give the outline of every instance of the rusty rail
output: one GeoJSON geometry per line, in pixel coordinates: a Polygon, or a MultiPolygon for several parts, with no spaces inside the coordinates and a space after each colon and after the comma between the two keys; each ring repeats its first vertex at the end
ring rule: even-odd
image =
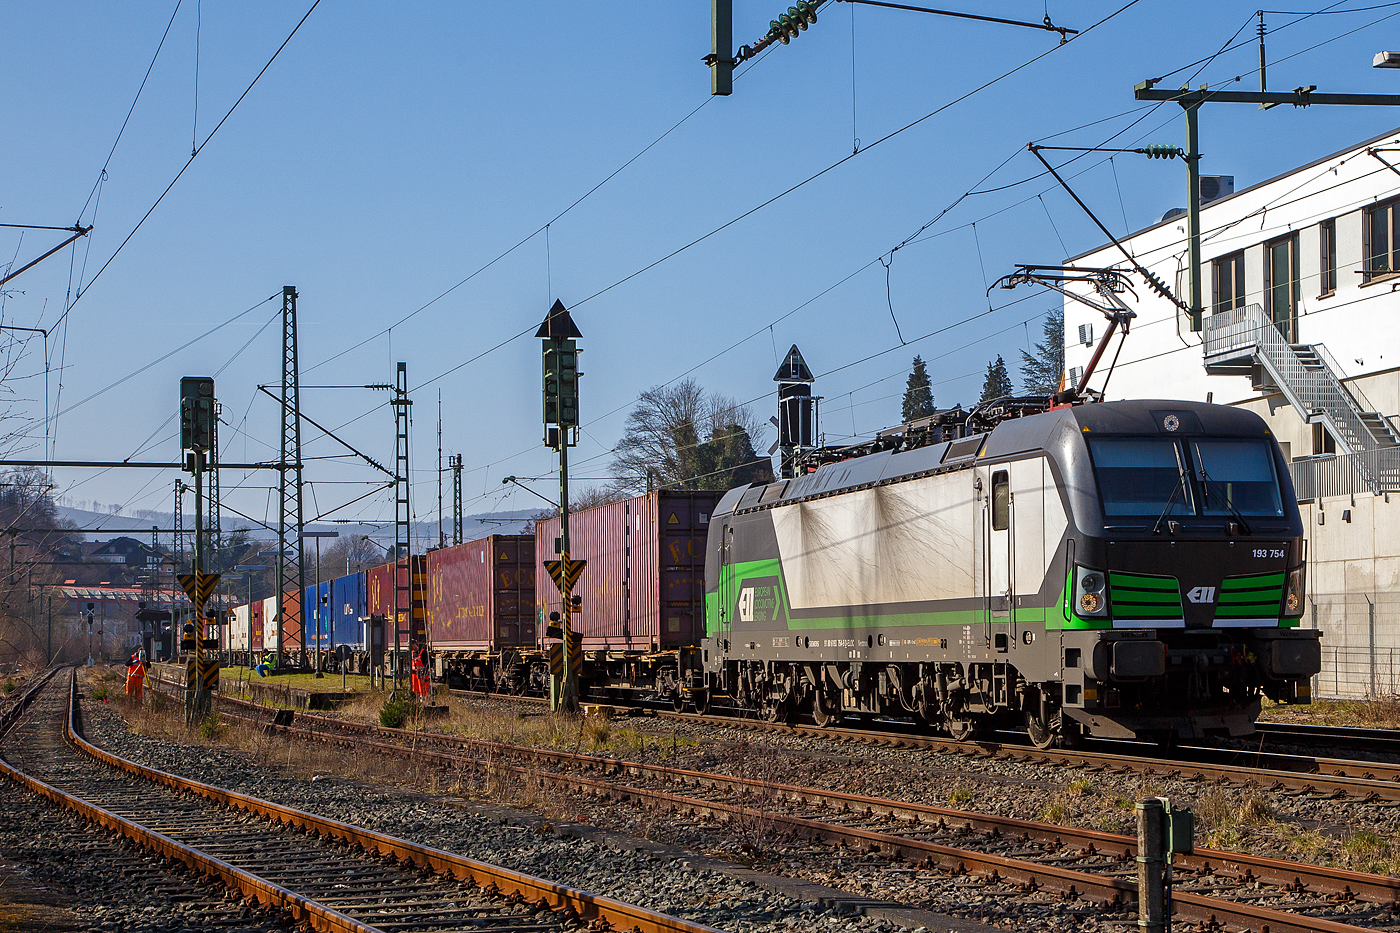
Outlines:
{"type": "MultiPolygon", "coordinates": [[[[603,922],[618,930],[637,930],[641,933],[721,933],[716,929],[465,857],[164,772],[124,759],[88,743],[74,728],[71,708],[66,737],[80,750],[103,763],[149,781],[203,797],[230,808],[241,810],[323,836],[352,843],[371,853],[392,857],[461,881],[469,881],[484,889],[493,889],[508,898],[514,897],[584,922],[603,922]]],[[[364,931],[371,929],[345,917],[355,927],[327,927],[323,929],[364,931]]],[[[173,841],[160,837],[171,845],[186,849],[173,841]]],[[[72,703],[76,707],[76,679],[72,703]]],[[[303,918],[314,923],[315,914],[303,918]]]]}
{"type": "MultiPolygon", "coordinates": [[[[711,801],[571,775],[546,773],[520,766],[507,766],[527,781],[568,784],[598,795],[649,802],[674,812],[703,813],[727,820],[759,819],[795,833],[898,856],[955,874],[974,873],[993,881],[1012,880],[1030,890],[1051,889],[1067,899],[1094,898],[1107,905],[1121,905],[1136,899],[1136,883],[1102,875],[962,849],[902,836],[765,811],[755,807],[711,801]]],[[[1116,850],[1131,859],[1136,849],[1136,839],[1114,834],[808,788],[763,783],[745,779],[574,753],[535,749],[482,740],[452,738],[452,744],[585,766],[617,773],[647,774],[684,783],[726,784],[757,793],[801,802],[817,799],[907,819],[941,820],[984,830],[1019,833],[1036,838],[1081,843],[1088,852],[1116,850]]],[[[1196,856],[1179,857],[1178,867],[1206,874],[1228,870],[1238,881],[1265,880],[1294,891],[1312,889],[1343,898],[1354,897],[1389,905],[1400,899],[1400,880],[1237,853],[1198,849],[1196,856]]],[[[1356,933],[1360,927],[1214,897],[1178,892],[1172,896],[1176,911],[1183,919],[1231,924],[1274,932],[1356,933]]],[[[362,751],[415,759],[437,766],[486,765],[487,761],[424,748],[362,738],[377,733],[419,742],[430,734],[360,724],[298,712],[294,718],[314,721],[342,733],[318,732],[293,726],[270,727],[292,736],[347,745],[362,751]]]]}

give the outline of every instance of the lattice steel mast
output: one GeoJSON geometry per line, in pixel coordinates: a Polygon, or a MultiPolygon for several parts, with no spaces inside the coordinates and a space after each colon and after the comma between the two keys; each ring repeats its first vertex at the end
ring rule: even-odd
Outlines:
{"type": "Polygon", "coordinates": [[[394,689],[399,690],[403,662],[402,647],[404,634],[411,635],[412,615],[412,595],[411,526],[409,452],[409,407],[412,403],[408,396],[406,362],[400,361],[397,365],[397,371],[394,400],[396,445],[395,456],[395,571],[394,653],[393,657],[394,689]]]}
{"type": "Polygon", "coordinates": [[[296,633],[294,641],[301,654],[297,658],[298,664],[304,660],[304,640],[301,624],[301,597],[305,587],[304,543],[301,534],[304,525],[301,441],[301,421],[299,399],[299,371],[296,324],[296,303],[298,295],[294,286],[285,286],[283,292],[282,337],[283,355],[283,373],[281,399],[280,503],[278,530],[279,545],[278,564],[278,610],[276,624],[279,656],[291,656],[287,640],[289,628],[296,633]],[[293,617],[293,599],[296,605],[293,617]]]}

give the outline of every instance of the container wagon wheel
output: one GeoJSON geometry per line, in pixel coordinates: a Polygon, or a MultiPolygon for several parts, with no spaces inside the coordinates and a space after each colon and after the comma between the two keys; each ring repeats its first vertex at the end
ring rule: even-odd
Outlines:
{"type": "Polygon", "coordinates": [[[703,715],[708,713],[710,705],[710,698],[708,690],[694,690],[691,695],[695,710],[699,714],[703,715]]]}

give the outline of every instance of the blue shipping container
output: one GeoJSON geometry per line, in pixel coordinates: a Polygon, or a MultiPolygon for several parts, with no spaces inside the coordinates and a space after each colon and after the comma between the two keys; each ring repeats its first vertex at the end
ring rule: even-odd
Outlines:
{"type": "Polygon", "coordinates": [[[363,647],[363,626],[361,620],[368,617],[368,590],[365,573],[361,572],[338,578],[333,582],[331,594],[331,612],[335,646],[346,644],[363,647]]]}
{"type": "Polygon", "coordinates": [[[330,608],[331,580],[305,588],[305,597],[302,601],[307,648],[330,649],[330,608]]]}

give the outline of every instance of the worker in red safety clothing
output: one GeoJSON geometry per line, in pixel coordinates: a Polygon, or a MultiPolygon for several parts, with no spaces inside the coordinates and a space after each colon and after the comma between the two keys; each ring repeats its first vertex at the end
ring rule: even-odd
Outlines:
{"type": "Polygon", "coordinates": [[[131,654],[126,674],[126,696],[140,701],[143,696],[144,683],[146,671],[146,666],[141,652],[131,654]]]}
{"type": "Polygon", "coordinates": [[[428,667],[426,647],[421,645],[416,647],[411,651],[412,660],[411,664],[412,674],[412,693],[422,697],[428,697],[431,693],[431,684],[428,667]]]}

